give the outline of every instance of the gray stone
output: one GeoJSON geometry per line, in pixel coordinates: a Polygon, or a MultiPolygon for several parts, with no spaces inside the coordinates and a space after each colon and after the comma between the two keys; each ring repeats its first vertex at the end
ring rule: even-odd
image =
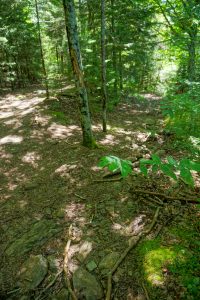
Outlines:
{"type": "Polygon", "coordinates": [[[40,221],[35,223],[31,226],[29,231],[25,232],[21,237],[13,242],[8,248],[5,253],[10,256],[13,255],[16,257],[18,256],[22,256],[23,254],[27,253],[34,248],[44,245],[48,240],[58,232],[60,231],[60,229],[56,223],[50,220],[42,220],[40,221]]]}
{"type": "Polygon", "coordinates": [[[103,297],[103,293],[102,288],[100,284],[95,277],[96,276],[91,275],[89,272],[82,268],[78,268],[73,275],[73,285],[76,292],[80,298],[80,299],[84,298],[86,300],[97,300],[102,298],[103,297]]]}
{"type": "Polygon", "coordinates": [[[19,275],[19,284],[22,289],[22,290],[26,291],[35,289],[38,285],[42,282],[46,275],[48,270],[48,264],[46,259],[41,255],[36,255],[38,256],[31,256],[23,265],[19,275]]]}
{"type": "Polygon", "coordinates": [[[110,253],[103,258],[99,264],[99,268],[103,274],[107,273],[112,269],[119,258],[120,256],[117,252],[113,252],[111,253],[110,253]]]}
{"type": "Polygon", "coordinates": [[[58,259],[53,255],[49,255],[47,258],[49,265],[49,271],[53,273],[58,273],[60,268],[60,264],[59,259],[58,259]]]}
{"type": "Polygon", "coordinates": [[[52,300],[68,300],[69,298],[69,293],[67,289],[63,288],[57,293],[57,294],[52,296],[51,299],[52,300]]]}

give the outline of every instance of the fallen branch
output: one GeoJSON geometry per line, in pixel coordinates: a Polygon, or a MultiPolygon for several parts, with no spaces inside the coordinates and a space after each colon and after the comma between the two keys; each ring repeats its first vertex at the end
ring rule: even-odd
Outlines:
{"type": "Polygon", "coordinates": [[[124,252],[114,266],[112,270],[108,273],[107,286],[106,300],[110,300],[111,299],[112,285],[112,277],[113,275],[116,271],[119,266],[123,261],[131,250],[138,244],[141,239],[149,234],[153,228],[158,218],[160,208],[157,208],[153,219],[152,222],[147,230],[146,230],[137,237],[132,238],[129,246],[124,252]]]}
{"type": "Polygon", "coordinates": [[[199,201],[194,199],[185,198],[176,196],[175,197],[166,195],[161,193],[148,191],[140,190],[136,190],[138,189],[132,191],[134,191],[134,192],[143,194],[147,194],[156,196],[165,198],[167,200],[178,200],[184,202],[182,201],[186,202],[189,202],[199,204],[199,201]]]}
{"type": "Polygon", "coordinates": [[[67,285],[67,287],[71,296],[72,299],[74,300],[78,300],[78,297],[77,299],[76,295],[71,286],[71,283],[69,277],[68,270],[69,272],[68,267],[68,254],[71,242],[71,240],[68,240],[67,244],[64,251],[64,256],[63,269],[65,274],[67,285]]]}

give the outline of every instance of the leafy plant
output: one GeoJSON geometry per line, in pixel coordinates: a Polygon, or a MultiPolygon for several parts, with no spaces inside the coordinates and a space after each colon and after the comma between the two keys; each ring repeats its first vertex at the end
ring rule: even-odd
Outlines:
{"type": "MultiPolygon", "coordinates": [[[[145,176],[149,176],[148,175],[149,168],[153,172],[161,171],[164,175],[168,176],[177,181],[179,178],[187,184],[194,187],[194,181],[192,176],[191,171],[195,171],[200,172],[200,163],[192,161],[184,157],[181,161],[176,161],[173,157],[169,156],[167,158],[167,162],[163,162],[157,154],[153,154],[151,159],[140,159],[140,170],[145,176]]],[[[119,170],[122,176],[122,177],[126,177],[132,173],[132,162],[128,160],[124,160],[119,158],[115,156],[105,156],[100,159],[98,166],[102,168],[107,167],[111,172],[115,172],[119,170]]]]}
{"type": "Polygon", "coordinates": [[[122,177],[127,177],[132,171],[132,162],[128,160],[124,160],[119,158],[115,156],[106,156],[102,157],[98,165],[98,166],[102,168],[107,167],[111,172],[115,172],[119,170],[121,173],[122,177]]]}
{"type": "Polygon", "coordinates": [[[176,161],[172,156],[167,157],[167,162],[162,162],[159,156],[155,154],[153,154],[151,158],[152,159],[141,159],[140,162],[140,169],[142,173],[146,176],[148,175],[148,170],[147,165],[151,166],[152,173],[153,172],[162,171],[164,174],[170,177],[175,180],[179,180],[176,173],[178,172],[180,177],[185,183],[189,185],[194,186],[194,181],[192,176],[191,171],[195,171],[200,172],[200,163],[196,162],[194,162],[186,158],[183,158],[180,162],[176,161]]]}

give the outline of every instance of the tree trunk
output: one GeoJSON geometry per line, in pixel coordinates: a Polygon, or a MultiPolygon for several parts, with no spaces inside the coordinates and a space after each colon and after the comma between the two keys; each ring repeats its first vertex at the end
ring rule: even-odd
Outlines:
{"type": "Polygon", "coordinates": [[[194,28],[189,33],[190,40],[188,44],[188,51],[189,55],[188,62],[188,80],[193,81],[195,80],[196,74],[196,46],[197,34],[197,30],[198,29],[194,28]]]}
{"type": "Polygon", "coordinates": [[[105,0],[101,0],[101,59],[102,77],[102,101],[103,119],[103,132],[106,132],[107,130],[107,98],[106,79],[106,64],[105,60],[106,58],[105,39],[105,0]]]}
{"type": "Polygon", "coordinates": [[[113,88],[114,92],[114,96],[117,97],[118,93],[118,86],[117,82],[118,77],[117,70],[117,63],[116,46],[116,42],[115,27],[115,23],[114,8],[114,4],[115,0],[111,0],[111,23],[112,41],[112,58],[113,64],[114,76],[115,76],[113,88]]]}
{"type": "Polygon", "coordinates": [[[82,63],[78,37],[77,26],[76,16],[75,11],[74,4],[73,0],[63,0],[63,4],[65,17],[67,36],[68,40],[69,52],[75,79],[75,83],[79,94],[79,107],[80,113],[81,123],[83,138],[83,145],[87,147],[92,148],[96,147],[96,143],[94,139],[91,126],[91,122],[89,110],[87,91],[85,85],[84,80],[82,63]]]}
{"type": "Polygon", "coordinates": [[[120,86],[120,91],[124,90],[123,89],[123,71],[122,56],[122,52],[121,47],[120,45],[119,52],[119,72],[120,86]]]}
{"type": "Polygon", "coordinates": [[[48,100],[49,97],[49,91],[47,75],[45,64],[43,49],[42,42],[41,34],[40,21],[39,15],[38,4],[37,0],[35,0],[35,4],[37,20],[38,34],[39,41],[40,47],[41,56],[42,66],[44,77],[45,82],[46,96],[48,100]]]}

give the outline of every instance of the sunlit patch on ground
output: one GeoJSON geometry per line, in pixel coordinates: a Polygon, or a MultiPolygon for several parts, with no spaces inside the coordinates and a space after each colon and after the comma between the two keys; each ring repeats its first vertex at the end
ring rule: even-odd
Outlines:
{"type": "Polygon", "coordinates": [[[51,138],[56,139],[64,139],[72,136],[78,132],[80,132],[80,128],[78,126],[74,125],[66,126],[60,125],[56,123],[53,123],[47,130],[51,136],[51,138]]]}
{"type": "Polygon", "coordinates": [[[123,224],[115,223],[112,225],[112,229],[117,232],[124,236],[129,236],[138,235],[144,228],[145,224],[144,220],[146,216],[144,215],[140,215],[137,217],[133,219],[135,220],[131,221],[128,225],[123,224]]]}
{"type": "Polygon", "coordinates": [[[23,137],[21,136],[13,135],[10,135],[6,136],[0,139],[0,145],[9,144],[19,144],[23,141],[23,137]]]}
{"type": "Polygon", "coordinates": [[[31,165],[36,168],[37,166],[38,168],[38,164],[37,162],[41,159],[40,155],[35,152],[30,152],[26,153],[22,158],[22,161],[31,165]]]}
{"type": "Polygon", "coordinates": [[[116,145],[118,144],[118,140],[115,139],[117,138],[113,135],[109,134],[107,134],[104,139],[100,140],[99,143],[99,144],[104,145],[109,145],[111,146],[116,145]]]}
{"type": "Polygon", "coordinates": [[[5,119],[13,116],[16,117],[22,117],[33,112],[36,108],[37,105],[44,101],[44,98],[36,97],[28,98],[24,98],[24,97],[20,99],[16,99],[16,96],[11,95],[7,95],[6,99],[0,100],[0,108],[1,106],[0,115],[0,119],[5,119]]]}

